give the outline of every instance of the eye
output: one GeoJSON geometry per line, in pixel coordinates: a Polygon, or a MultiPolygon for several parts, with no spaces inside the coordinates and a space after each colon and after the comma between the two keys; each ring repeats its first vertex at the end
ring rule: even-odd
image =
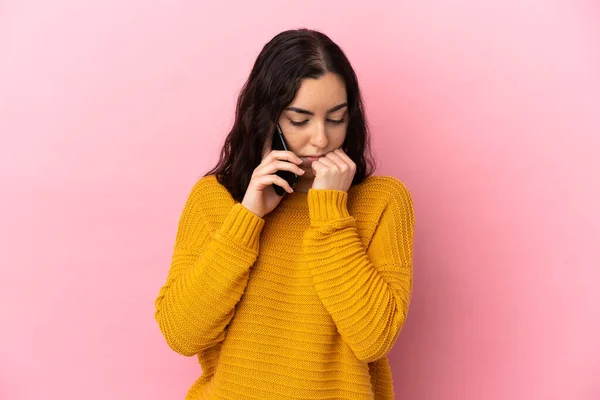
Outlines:
{"type": "Polygon", "coordinates": [[[304,125],[309,121],[307,120],[298,122],[290,120],[291,124],[294,126],[300,126],[304,125]]]}
{"type": "MultiPolygon", "coordinates": [[[[302,121],[298,121],[300,122],[290,120],[291,124],[294,126],[300,126],[305,125],[308,121],[309,120],[302,121]]],[[[338,120],[334,120],[328,119],[327,121],[336,125],[341,124],[345,122],[345,119],[338,120]]]]}

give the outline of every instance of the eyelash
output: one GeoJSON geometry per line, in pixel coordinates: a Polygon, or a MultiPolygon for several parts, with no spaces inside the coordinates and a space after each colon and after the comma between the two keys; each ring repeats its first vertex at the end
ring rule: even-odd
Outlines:
{"type": "MultiPolygon", "coordinates": [[[[291,124],[295,126],[301,126],[307,123],[309,121],[307,120],[301,122],[299,122],[291,121],[290,119],[291,124]]],[[[345,122],[345,119],[340,119],[342,120],[327,120],[330,122],[336,125],[337,125],[341,124],[345,122]]]]}

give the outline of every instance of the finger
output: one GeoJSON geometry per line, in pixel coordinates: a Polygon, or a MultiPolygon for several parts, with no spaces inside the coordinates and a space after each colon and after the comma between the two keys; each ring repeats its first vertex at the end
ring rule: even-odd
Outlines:
{"type": "Polygon", "coordinates": [[[333,151],[337,154],[340,158],[346,162],[346,164],[352,168],[356,167],[355,166],[355,164],[349,156],[340,148],[333,151]]]}
{"type": "Polygon", "coordinates": [[[335,163],[324,157],[322,157],[314,162],[313,162],[311,166],[315,176],[324,176],[329,175],[333,173],[336,173],[339,169],[335,163]]]}
{"type": "Polygon", "coordinates": [[[349,168],[349,164],[348,166],[346,160],[342,159],[335,151],[326,154],[326,158],[330,160],[341,170],[345,170],[349,168]]]}
{"type": "Polygon", "coordinates": [[[352,161],[350,157],[340,148],[336,149],[332,152],[334,153],[347,162],[351,162],[352,161]]]}
{"type": "Polygon", "coordinates": [[[322,173],[330,167],[323,162],[325,158],[323,157],[322,157],[317,160],[313,161],[310,165],[313,172],[315,176],[319,173],[322,173]]]}
{"type": "Polygon", "coordinates": [[[270,162],[273,160],[287,160],[294,163],[299,164],[303,161],[294,153],[290,151],[282,150],[271,150],[270,152],[265,160],[265,164],[270,162]]]}
{"type": "Polygon", "coordinates": [[[276,159],[271,162],[260,167],[258,173],[262,175],[271,174],[279,170],[284,170],[292,172],[298,175],[302,175],[306,172],[297,165],[291,162],[276,160],[276,159]]]}
{"type": "Polygon", "coordinates": [[[270,154],[274,159],[283,159],[295,162],[302,162],[302,161],[294,152],[287,150],[272,150],[270,154]]]}
{"type": "Polygon", "coordinates": [[[329,168],[334,168],[339,169],[341,166],[338,164],[346,165],[340,161],[339,157],[335,156],[329,157],[330,153],[328,153],[325,157],[321,157],[318,161],[329,168]],[[337,160],[334,158],[337,157],[337,160]]]}
{"type": "Polygon", "coordinates": [[[337,168],[338,164],[331,159],[331,158],[326,157],[322,157],[317,160],[318,161],[313,162],[313,164],[316,162],[324,165],[329,168],[337,168]]]}
{"type": "Polygon", "coordinates": [[[277,175],[274,174],[270,175],[266,175],[258,176],[255,180],[256,186],[257,184],[261,191],[273,184],[275,184],[282,187],[289,192],[288,188],[290,188],[289,184],[282,178],[277,175]]]}
{"type": "Polygon", "coordinates": [[[265,178],[269,178],[267,181],[267,186],[270,184],[275,184],[283,188],[289,193],[293,192],[292,188],[286,180],[282,178],[277,175],[273,174],[274,175],[265,175],[265,178]]]}

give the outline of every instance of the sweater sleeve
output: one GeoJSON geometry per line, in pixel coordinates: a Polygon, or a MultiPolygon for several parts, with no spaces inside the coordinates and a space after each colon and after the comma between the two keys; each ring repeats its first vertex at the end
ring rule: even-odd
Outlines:
{"type": "Polygon", "coordinates": [[[400,181],[394,179],[384,181],[389,200],[382,213],[372,239],[366,249],[358,235],[355,219],[349,215],[347,208],[347,192],[335,190],[310,189],[308,196],[309,212],[311,224],[303,236],[303,257],[310,267],[313,283],[320,299],[334,321],[342,338],[360,360],[371,362],[385,356],[393,346],[406,318],[412,291],[412,258],[414,214],[410,193],[400,181]]]}
{"type": "Polygon", "coordinates": [[[205,194],[196,184],[189,197],[180,218],[170,268],[164,285],[160,290],[155,302],[155,318],[169,346],[178,353],[187,356],[192,356],[224,340],[226,327],[234,315],[234,309],[244,292],[248,281],[250,267],[255,261],[258,254],[259,236],[265,221],[239,203],[235,203],[228,213],[219,229],[211,232],[205,221],[203,211],[214,198],[205,194]]]}

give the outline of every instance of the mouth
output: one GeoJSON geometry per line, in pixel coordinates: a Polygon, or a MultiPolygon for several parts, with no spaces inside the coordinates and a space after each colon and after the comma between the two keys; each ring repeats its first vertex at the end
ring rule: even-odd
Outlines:
{"type": "Polygon", "coordinates": [[[310,156],[305,156],[300,158],[309,161],[313,161],[317,160],[325,155],[314,155],[310,156]]]}

